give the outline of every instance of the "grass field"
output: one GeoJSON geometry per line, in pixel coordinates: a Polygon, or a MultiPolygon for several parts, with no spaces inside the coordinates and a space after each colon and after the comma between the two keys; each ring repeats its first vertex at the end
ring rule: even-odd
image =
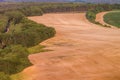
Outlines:
{"type": "Polygon", "coordinates": [[[112,12],[108,13],[105,15],[104,16],[104,21],[109,24],[120,28],[120,11],[115,11],[117,12],[112,12]]]}

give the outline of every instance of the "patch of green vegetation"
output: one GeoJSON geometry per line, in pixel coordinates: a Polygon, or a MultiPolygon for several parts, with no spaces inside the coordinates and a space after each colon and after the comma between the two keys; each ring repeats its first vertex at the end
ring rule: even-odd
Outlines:
{"type": "MultiPolygon", "coordinates": [[[[3,25],[1,26],[0,27],[0,72],[3,72],[1,73],[0,74],[0,80],[11,80],[10,76],[12,75],[20,72],[25,68],[31,65],[31,64],[28,59],[28,55],[34,53],[49,51],[46,49],[42,49],[45,47],[43,46],[35,46],[37,45],[41,42],[45,40],[54,36],[55,34],[56,33],[54,28],[45,26],[46,25],[41,24],[37,24],[37,23],[27,19],[27,18],[24,17],[23,13],[22,13],[18,11],[13,11],[11,12],[6,12],[5,15],[1,16],[2,19],[0,19],[1,20],[0,25],[3,25]]],[[[17,76],[12,77],[12,79],[18,78],[20,77],[16,75],[17,76]]],[[[17,80],[19,79],[15,79],[17,80]]]]}
{"type": "Polygon", "coordinates": [[[52,50],[46,49],[45,50],[45,46],[40,45],[36,45],[38,46],[35,46],[28,48],[29,53],[31,54],[43,52],[50,51],[52,50]]]}
{"type": "Polygon", "coordinates": [[[5,72],[0,72],[0,80],[11,80],[11,79],[9,75],[4,73],[5,72]]]}
{"type": "Polygon", "coordinates": [[[0,49],[0,66],[1,64],[0,68],[0,72],[4,72],[5,74],[9,74],[9,75],[17,73],[21,71],[25,68],[31,65],[31,64],[28,59],[29,51],[28,53],[27,48],[20,45],[13,45],[9,46],[3,49],[0,49]]]}
{"type": "Polygon", "coordinates": [[[21,23],[14,25],[12,24],[9,28],[9,29],[8,33],[12,33],[10,34],[17,32],[21,32],[22,28],[21,29],[22,24],[21,23]]]}
{"type": "Polygon", "coordinates": [[[104,21],[109,24],[117,27],[120,28],[120,11],[115,11],[117,12],[113,11],[115,12],[111,12],[104,15],[104,21]]]}
{"type": "Polygon", "coordinates": [[[17,78],[15,79],[18,80],[17,77],[18,79],[18,75],[16,75],[11,79],[10,75],[15,74],[21,71],[25,68],[31,65],[33,65],[29,62],[28,58],[29,52],[28,53],[27,48],[20,45],[12,45],[10,46],[9,46],[3,49],[0,49],[0,66],[1,64],[0,69],[0,73],[1,71],[0,76],[0,80],[13,80],[13,78],[17,78]]]}
{"type": "MultiPolygon", "coordinates": [[[[12,44],[17,45],[19,44],[26,47],[31,47],[37,45],[41,42],[45,40],[54,36],[55,34],[56,33],[54,28],[45,26],[46,25],[38,24],[37,23],[27,19],[28,18],[22,18],[17,16],[17,17],[12,15],[11,17],[9,14],[9,16],[8,20],[6,24],[7,24],[7,28],[5,25],[5,30],[4,30],[5,32],[0,34],[0,48],[4,48],[5,46],[14,45],[12,44]],[[9,30],[6,29],[10,28],[9,29],[9,30]],[[17,20],[17,24],[16,22],[17,20]]],[[[9,12],[10,15],[11,13],[9,12]]],[[[15,11],[14,13],[16,14],[15,11]]]]}
{"type": "Polygon", "coordinates": [[[10,76],[11,80],[23,80],[24,76],[23,78],[23,74],[19,73],[15,74],[14,74],[10,76]]]}

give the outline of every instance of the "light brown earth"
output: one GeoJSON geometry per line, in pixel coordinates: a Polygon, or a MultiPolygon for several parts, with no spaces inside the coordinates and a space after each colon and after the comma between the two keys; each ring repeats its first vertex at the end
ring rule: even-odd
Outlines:
{"type": "Polygon", "coordinates": [[[42,23],[46,25],[54,27],[56,29],[57,33],[55,37],[45,41],[41,44],[48,46],[46,47],[55,51],[47,52],[43,53],[33,54],[29,56],[29,59],[33,65],[22,72],[24,75],[24,80],[120,80],[120,29],[106,28],[93,24],[86,20],[85,15],[85,13],[59,13],[55,14],[51,13],[53,14],[46,14],[42,16],[29,17],[29,19],[30,19],[38,23],[42,23]]]}
{"type": "Polygon", "coordinates": [[[102,13],[98,13],[96,16],[96,21],[97,21],[103,24],[103,25],[107,25],[105,24],[109,25],[108,24],[104,22],[104,18],[103,18],[105,14],[109,13],[107,12],[100,12],[102,13]]]}

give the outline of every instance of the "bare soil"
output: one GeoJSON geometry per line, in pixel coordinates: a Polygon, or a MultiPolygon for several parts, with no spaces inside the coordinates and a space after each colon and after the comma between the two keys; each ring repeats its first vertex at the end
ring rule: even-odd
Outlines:
{"type": "Polygon", "coordinates": [[[30,67],[25,69],[22,73],[23,75],[24,73],[24,80],[120,80],[120,30],[118,29],[110,28],[106,28],[90,23],[85,17],[85,13],[55,13],[57,14],[51,13],[53,14],[46,14],[42,16],[39,16],[29,17],[29,19],[35,21],[35,22],[44,24],[48,26],[51,26],[55,28],[57,32],[56,36],[41,43],[43,45],[47,46],[47,48],[53,50],[53,51],[35,54],[29,55],[29,59],[33,65],[33,66],[30,67]]]}

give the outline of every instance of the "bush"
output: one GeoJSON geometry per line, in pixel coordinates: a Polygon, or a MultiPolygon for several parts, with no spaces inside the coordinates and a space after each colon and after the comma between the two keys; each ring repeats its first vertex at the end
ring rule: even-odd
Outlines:
{"type": "Polygon", "coordinates": [[[0,72],[0,80],[11,80],[9,76],[10,75],[5,74],[4,72],[0,72]]]}
{"type": "Polygon", "coordinates": [[[91,10],[87,12],[86,15],[86,16],[89,21],[94,23],[95,21],[96,15],[97,14],[92,11],[94,10],[91,10]]]}
{"type": "Polygon", "coordinates": [[[30,66],[32,64],[29,63],[28,56],[29,53],[26,48],[19,45],[14,45],[10,46],[5,48],[6,49],[1,49],[0,52],[0,66],[1,64],[0,68],[0,72],[3,72],[7,74],[13,74],[17,73],[21,71],[26,67],[30,66]]]}
{"type": "Polygon", "coordinates": [[[13,11],[9,12],[6,12],[5,14],[8,18],[8,22],[9,20],[13,21],[14,25],[20,23],[20,22],[24,17],[24,16],[21,12],[17,11],[13,11]]]}

